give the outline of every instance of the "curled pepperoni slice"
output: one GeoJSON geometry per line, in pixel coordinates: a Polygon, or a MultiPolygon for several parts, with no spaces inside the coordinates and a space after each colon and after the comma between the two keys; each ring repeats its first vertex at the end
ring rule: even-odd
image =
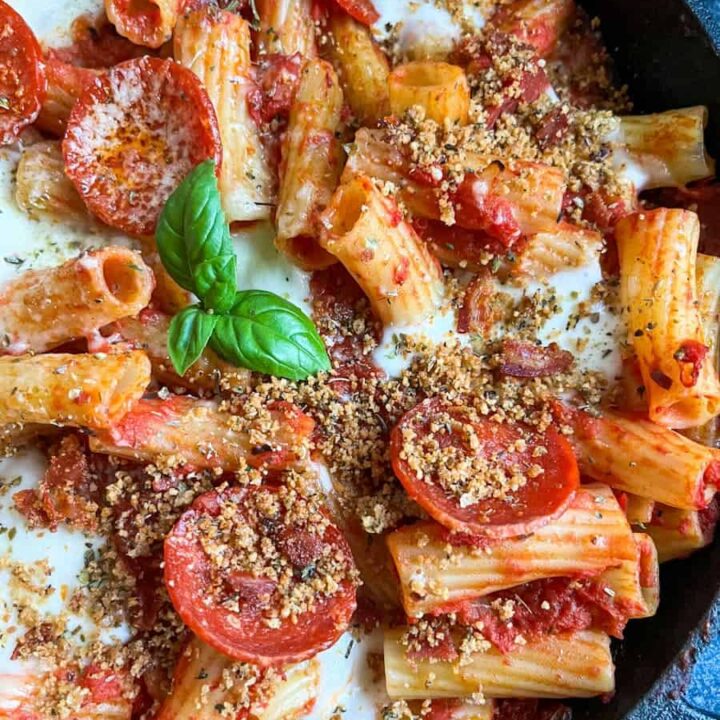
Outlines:
{"type": "Polygon", "coordinates": [[[438,398],[432,398],[422,402],[403,416],[391,433],[390,448],[393,469],[409,496],[440,524],[453,531],[475,536],[498,538],[514,537],[530,533],[564,512],[572,499],[579,484],[579,470],[574,454],[566,439],[551,427],[541,433],[524,425],[498,422],[473,414],[469,408],[438,398]]]}
{"type": "Polygon", "coordinates": [[[339,529],[329,520],[324,509],[311,498],[303,498],[287,488],[266,485],[258,488],[232,488],[202,494],[179,519],[164,542],[165,582],[174,607],[187,626],[207,644],[231,658],[265,667],[301,661],[332,645],[348,627],[356,605],[356,572],[350,548],[339,529]]]}
{"type": "Polygon", "coordinates": [[[13,143],[22,129],[34,122],[40,111],[46,90],[46,83],[42,58],[42,51],[34,34],[22,17],[12,8],[4,2],[0,0],[0,145],[13,143]]]}
{"type": "Polygon", "coordinates": [[[104,222],[131,234],[146,235],[153,232],[165,201],[193,167],[209,158],[214,158],[219,169],[222,149],[216,114],[208,96],[195,74],[171,60],[143,57],[118,64],[85,87],[71,113],[63,146],[66,172],[92,212],[104,222]]]}

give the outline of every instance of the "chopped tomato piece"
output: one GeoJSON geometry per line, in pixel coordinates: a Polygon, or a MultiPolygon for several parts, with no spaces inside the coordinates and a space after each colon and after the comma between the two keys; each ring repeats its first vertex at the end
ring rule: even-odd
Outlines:
{"type": "Polygon", "coordinates": [[[46,82],[41,48],[33,32],[21,16],[4,1],[0,0],[0,26],[3,30],[0,34],[0,146],[14,142],[23,129],[34,122],[40,111],[46,90],[46,82]]]}
{"type": "Polygon", "coordinates": [[[611,237],[614,231],[614,227],[620,219],[633,212],[636,208],[635,198],[616,196],[611,196],[604,188],[597,191],[584,193],[582,219],[594,224],[606,237],[611,237]]]}
{"type": "Polygon", "coordinates": [[[84,447],[76,435],[68,435],[50,449],[48,467],[37,488],[18,492],[13,498],[16,507],[27,519],[31,526],[43,526],[55,531],[61,522],[73,527],[91,531],[96,529],[98,506],[93,498],[92,485],[87,457],[84,447]]]}
{"type": "Polygon", "coordinates": [[[535,138],[539,146],[543,150],[555,146],[560,142],[567,132],[569,128],[569,116],[564,106],[560,106],[549,111],[541,120],[534,133],[535,138]]]}
{"type": "Polygon", "coordinates": [[[212,103],[197,76],[174,61],[144,57],[117,65],[85,87],[71,113],[63,146],[66,172],[91,211],[107,224],[134,235],[148,235],[154,231],[159,215],[167,199],[193,167],[209,158],[214,159],[219,170],[222,149],[217,120],[212,103]]]}
{"type": "Polygon", "coordinates": [[[674,353],[673,356],[680,368],[680,377],[682,384],[686,387],[693,387],[697,382],[702,365],[709,350],[708,346],[703,344],[698,341],[690,339],[683,342],[674,353]]]}
{"type": "Polygon", "coordinates": [[[426,661],[439,662],[451,662],[457,659],[458,652],[453,639],[450,624],[442,618],[434,619],[433,637],[432,642],[423,634],[411,640],[406,651],[406,655],[409,661],[414,663],[426,661]]]}
{"type": "Polygon", "coordinates": [[[457,225],[449,226],[440,221],[421,218],[413,218],[412,223],[413,227],[421,238],[428,243],[432,252],[440,261],[444,265],[451,267],[460,267],[464,269],[480,270],[484,267],[483,262],[487,263],[488,258],[492,251],[497,248],[497,244],[492,237],[480,231],[467,229],[457,225]]]}
{"type": "Polygon", "coordinates": [[[365,25],[369,26],[378,20],[380,16],[373,4],[371,0],[335,0],[336,4],[357,21],[365,25]]]}
{"type": "Polygon", "coordinates": [[[257,125],[269,122],[278,117],[287,118],[296,92],[304,60],[300,53],[295,53],[291,55],[273,54],[260,57],[257,71],[258,79],[254,92],[249,93],[248,101],[249,111],[257,125]]]}
{"type": "Polygon", "coordinates": [[[617,638],[622,638],[623,630],[629,619],[628,614],[612,593],[606,592],[607,586],[597,579],[585,578],[557,577],[538,580],[518,586],[512,592],[502,591],[473,601],[461,603],[456,611],[458,622],[463,625],[475,625],[482,623],[484,637],[503,653],[510,652],[516,645],[516,639],[520,634],[527,642],[548,635],[594,628],[600,629],[617,638]]]}
{"type": "Polygon", "coordinates": [[[318,326],[335,365],[357,362],[366,360],[363,336],[367,333],[379,340],[381,335],[381,327],[372,315],[366,296],[356,281],[342,265],[335,265],[326,269],[313,272],[310,283],[310,288],[312,296],[313,318],[318,326]],[[364,328],[364,332],[357,332],[358,324],[364,328]]]}
{"type": "Polygon", "coordinates": [[[494,165],[480,175],[472,173],[466,175],[452,199],[458,222],[465,228],[486,233],[489,237],[488,249],[502,252],[513,246],[521,237],[521,229],[513,204],[499,194],[492,192],[493,174],[497,169],[494,165]]]}
{"type": "Polygon", "coordinates": [[[350,549],[341,532],[328,518],[324,509],[312,499],[307,499],[284,487],[264,486],[259,488],[231,488],[221,492],[211,491],[199,497],[177,522],[165,541],[165,582],[173,605],[187,626],[206,643],[229,657],[266,667],[304,660],[333,644],[348,626],[356,606],[356,573],[350,549]]]}
{"type": "Polygon", "coordinates": [[[560,348],[554,342],[547,346],[539,346],[530,342],[513,339],[503,339],[501,348],[499,369],[501,373],[508,376],[529,378],[553,375],[567,370],[573,365],[573,358],[572,354],[560,348]]]}
{"type": "Polygon", "coordinates": [[[450,530],[471,535],[500,538],[524,535],[546,524],[565,510],[572,499],[580,481],[576,459],[568,442],[552,427],[541,433],[529,427],[496,422],[477,415],[469,406],[454,405],[440,398],[432,398],[422,402],[404,416],[391,432],[390,450],[393,469],[408,493],[436,521],[450,530]]]}
{"type": "Polygon", "coordinates": [[[483,75],[491,68],[496,72],[502,85],[501,97],[499,101],[494,97],[486,99],[485,109],[487,115],[486,126],[492,129],[501,115],[514,112],[521,103],[533,103],[550,88],[550,83],[533,47],[519,42],[509,34],[496,31],[488,34],[482,39],[472,37],[462,42],[453,55],[452,60],[466,66],[468,76],[483,75]]]}

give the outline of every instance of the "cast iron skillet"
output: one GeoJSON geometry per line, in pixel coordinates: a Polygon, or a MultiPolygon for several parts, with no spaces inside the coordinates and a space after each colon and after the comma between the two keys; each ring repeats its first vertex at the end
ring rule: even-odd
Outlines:
{"type": "MultiPolygon", "coordinates": [[[[624,643],[615,648],[617,694],[608,704],[597,700],[578,704],[573,710],[576,720],[695,720],[720,719],[720,540],[718,536],[714,545],[686,560],[676,561],[664,566],[661,574],[661,600],[658,614],[655,618],[629,623],[624,643]]],[[[656,111],[698,104],[710,106],[708,142],[716,158],[720,147],[720,0],[580,0],[588,10],[601,18],[605,42],[615,58],[618,77],[628,83],[637,111],[656,111]]]]}

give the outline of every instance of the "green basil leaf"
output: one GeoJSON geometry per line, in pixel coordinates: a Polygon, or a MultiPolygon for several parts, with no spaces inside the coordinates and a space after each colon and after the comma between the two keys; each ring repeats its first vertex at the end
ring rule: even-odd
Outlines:
{"type": "Polygon", "coordinates": [[[198,305],[193,305],[185,308],[173,317],[168,330],[167,348],[170,358],[175,369],[180,376],[184,375],[188,368],[198,360],[209,341],[218,320],[217,315],[207,313],[198,305]]]}
{"type": "Polygon", "coordinates": [[[179,285],[197,295],[203,302],[204,307],[222,312],[227,311],[232,304],[236,288],[236,259],[225,216],[222,209],[213,160],[207,160],[195,167],[168,199],[161,214],[156,233],[156,241],[160,257],[165,268],[179,285]]]}
{"type": "Polygon", "coordinates": [[[311,320],[296,306],[273,293],[257,290],[237,292],[234,304],[228,314],[220,316],[210,341],[211,347],[223,358],[230,363],[263,373],[293,380],[302,380],[321,371],[329,371],[331,366],[324,344],[311,320]]]}

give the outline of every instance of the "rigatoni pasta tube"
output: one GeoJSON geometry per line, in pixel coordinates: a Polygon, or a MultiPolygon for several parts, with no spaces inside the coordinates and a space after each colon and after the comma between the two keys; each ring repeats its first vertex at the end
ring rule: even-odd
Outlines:
{"type": "Polygon", "coordinates": [[[232,375],[234,391],[248,387],[250,372],[243,368],[237,368],[220,359],[210,348],[206,348],[196,362],[180,377],[173,368],[167,349],[167,334],[170,323],[170,317],[158,311],[146,309],[137,317],[125,318],[111,325],[113,336],[136,349],[143,350],[148,356],[152,364],[153,376],[162,383],[171,386],[179,386],[198,391],[217,389],[221,378],[225,375],[232,375]]]}
{"type": "Polygon", "coordinates": [[[354,277],[367,296],[375,313],[385,326],[408,324],[429,316],[439,308],[443,295],[443,283],[439,264],[409,224],[402,219],[402,214],[392,199],[385,197],[368,177],[358,177],[339,187],[320,219],[321,227],[320,244],[329,252],[336,256],[354,277]]]}
{"type": "Polygon", "coordinates": [[[115,320],[136,314],[149,303],[154,284],[153,274],[143,261],[139,253],[120,247],[111,247],[89,252],[58,267],[27,271],[4,287],[0,293],[0,354],[18,355],[27,352],[44,352],[72,339],[89,335],[101,327],[115,320]]]}
{"type": "Polygon", "coordinates": [[[56,220],[72,219],[87,216],[87,211],[82,199],[64,171],[64,161],[59,141],[42,141],[24,148],[16,171],[16,200],[19,207],[30,217],[47,216],[56,220]]]}
{"type": "Polygon", "coordinates": [[[720,257],[698,253],[696,261],[696,274],[698,309],[703,327],[706,342],[710,350],[710,355],[717,368],[718,356],[718,347],[720,339],[720,257]]]}
{"type": "Polygon", "coordinates": [[[221,654],[194,636],[180,653],[174,669],[172,685],[156,716],[156,720],[210,720],[217,712],[214,706],[237,701],[247,689],[257,682],[259,673],[256,669],[247,664],[235,662],[221,654]],[[234,681],[229,689],[225,687],[224,674],[234,681]]]}
{"type": "Polygon", "coordinates": [[[529,237],[527,242],[517,254],[515,262],[507,264],[509,276],[519,282],[545,280],[557,272],[586,265],[599,257],[603,246],[601,233],[562,222],[552,231],[538,233],[529,237]]]}
{"type": "Polygon", "coordinates": [[[627,493],[625,500],[625,513],[631,525],[641,524],[650,522],[655,504],[653,499],[627,493]]]}
{"type": "Polygon", "coordinates": [[[180,654],[174,671],[172,687],[156,716],[156,720],[215,720],[218,716],[217,706],[236,707],[247,720],[292,720],[299,717],[314,700],[319,682],[319,667],[317,661],[313,660],[288,667],[281,673],[274,674],[272,680],[264,679],[256,667],[247,663],[236,662],[224,656],[194,636],[180,654]]]}
{"type": "Polygon", "coordinates": [[[61,61],[55,50],[48,50],[45,61],[45,73],[47,81],[47,91],[40,112],[36,121],[36,127],[44,132],[59,138],[63,137],[72,107],[87,83],[91,82],[100,71],[74,65],[61,61]]]}
{"type": "Polygon", "coordinates": [[[316,239],[318,214],[326,207],[337,185],[341,170],[342,149],[336,135],[340,122],[343,97],[337,77],[331,65],[323,60],[311,60],[305,64],[301,74],[297,91],[291,107],[288,127],[283,139],[276,223],[277,229],[276,246],[304,269],[321,269],[337,262],[336,258],[318,245],[316,239]]]}
{"type": "Polygon", "coordinates": [[[326,48],[329,57],[339,75],[345,98],[356,118],[364,125],[375,125],[389,113],[388,85],[389,65],[386,56],[375,43],[368,28],[356,21],[344,12],[331,13],[328,23],[329,41],[326,48]]]}
{"type": "Polygon", "coordinates": [[[255,703],[250,712],[250,720],[300,720],[307,717],[308,708],[313,706],[317,696],[320,684],[320,662],[314,658],[308,661],[287,667],[273,682],[271,687],[266,690],[266,699],[255,703]]]}
{"type": "Polygon", "coordinates": [[[633,537],[637,550],[636,558],[625,560],[618,566],[607,569],[597,578],[597,584],[601,587],[612,597],[614,605],[628,619],[651,617],[656,613],[659,602],[659,570],[657,550],[649,534],[634,533],[633,537]]]}
{"type": "Polygon", "coordinates": [[[697,304],[696,275],[696,257],[699,234],[699,222],[696,213],[678,209],[659,209],[634,213],[620,220],[615,228],[620,260],[620,300],[628,326],[628,339],[634,348],[648,399],[648,411],[650,419],[667,427],[684,428],[702,425],[720,412],[720,382],[707,343],[697,304]]]}
{"type": "Polygon", "coordinates": [[[703,511],[683,510],[657,504],[650,523],[643,526],[645,530],[655,543],[660,563],[675,559],[685,557],[711,543],[713,539],[717,520],[718,508],[714,504],[703,511]]]}
{"type": "Polygon", "coordinates": [[[387,691],[391,698],[418,699],[452,697],[468,697],[479,692],[490,698],[526,697],[539,698],[588,697],[612,692],[614,688],[614,668],[610,652],[610,639],[605,633],[593,630],[544,636],[525,645],[517,645],[505,655],[495,648],[475,653],[467,660],[449,662],[409,661],[402,643],[403,628],[385,632],[384,651],[385,674],[387,691]]]}
{"type": "Polygon", "coordinates": [[[97,432],[90,439],[90,448],[94,452],[116,455],[147,462],[169,459],[197,468],[219,468],[230,471],[244,468],[248,465],[282,469],[304,457],[306,441],[314,426],[313,421],[296,407],[287,403],[272,403],[261,416],[249,420],[220,410],[216,403],[185,396],[173,396],[166,399],[143,399],[112,427],[103,432],[97,432]]]}
{"type": "Polygon", "coordinates": [[[387,541],[401,584],[403,606],[410,617],[447,611],[457,602],[481,597],[493,592],[543,578],[598,574],[627,560],[636,561],[637,552],[630,527],[610,488],[603,485],[591,485],[579,489],[567,512],[526,538],[505,539],[501,543],[479,547],[450,544],[446,531],[434,523],[424,522],[396,530],[388,535],[387,541]]]}
{"type": "Polygon", "coordinates": [[[221,378],[231,376],[233,381],[233,390],[238,392],[242,389],[249,387],[250,371],[243,368],[237,368],[222,360],[209,348],[205,348],[202,354],[183,376],[179,376],[172,365],[167,348],[167,334],[171,318],[166,314],[148,308],[142,311],[138,317],[129,317],[118,321],[111,326],[111,340],[115,339],[129,345],[134,349],[143,350],[148,356],[152,364],[153,377],[164,384],[173,387],[180,386],[196,391],[212,391],[218,388],[221,378]]]}
{"type": "Polygon", "coordinates": [[[157,48],[170,39],[177,20],[180,7],[180,0],[143,0],[139,3],[135,0],[105,0],[105,10],[108,18],[119,34],[131,40],[134,44],[152,48],[157,48]]]}
{"type": "Polygon", "coordinates": [[[0,425],[11,423],[33,423],[78,426],[98,429],[110,427],[127,413],[141,397],[150,382],[150,362],[143,352],[136,351],[128,353],[107,355],[73,354],[49,354],[34,356],[0,357],[0,397],[4,399],[0,407],[0,425]]]}
{"type": "Polygon", "coordinates": [[[426,116],[442,126],[445,122],[467,124],[470,101],[470,90],[464,70],[460,67],[443,62],[425,61],[415,61],[398,66],[391,72],[388,81],[390,108],[392,114],[400,116],[413,107],[420,106],[424,111],[426,116]]]}
{"type": "MultiPolygon", "coordinates": [[[[527,162],[505,163],[502,158],[490,158],[485,155],[471,156],[468,152],[463,164],[466,169],[465,181],[471,186],[467,195],[478,194],[481,200],[491,198],[504,203],[524,236],[557,231],[557,219],[561,210],[566,186],[564,174],[560,169],[539,163],[527,162]]],[[[411,161],[401,150],[386,139],[383,130],[361,128],[356,134],[341,180],[345,183],[355,176],[366,175],[384,183],[392,183],[398,196],[414,215],[424,218],[440,220],[442,215],[436,186],[410,174],[411,161]]],[[[473,214],[468,212],[456,195],[449,195],[457,226],[476,230],[473,214]]],[[[433,180],[440,182],[443,172],[437,168],[441,174],[433,180]]]]}
{"type": "Polygon", "coordinates": [[[616,147],[615,163],[622,165],[628,155],[641,169],[645,178],[638,190],[664,187],[682,187],[690,182],[710,177],[715,174],[715,163],[707,152],[704,141],[704,131],[708,118],[708,109],[702,105],[647,115],[621,117],[619,129],[611,141],[616,147]]]}
{"type": "MultiPolygon", "coordinates": [[[[703,327],[705,341],[709,349],[708,355],[717,371],[720,366],[720,258],[698,253],[696,266],[697,280],[698,309],[703,327]]],[[[683,430],[683,434],[698,443],[712,447],[718,447],[718,441],[720,437],[720,426],[716,416],[701,425],[683,430]]]]}
{"type": "Polygon", "coordinates": [[[680,509],[699,509],[707,506],[717,490],[720,479],[720,451],[698,444],[678,433],[658,425],[639,416],[604,410],[593,415],[578,409],[558,406],[562,422],[572,428],[572,434],[567,437],[575,451],[582,474],[620,490],[651,499],[680,509]]]}
{"type": "Polygon", "coordinates": [[[253,88],[250,31],[248,23],[236,13],[207,8],[183,15],[180,19],[174,35],[174,54],[177,61],[194,72],[203,83],[216,110],[223,148],[223,160],[218,181],[223,208],[229,222],[258,220],[269,217],[274,190],[274,180],[268,164],[258,129],[248,110],[248,95],[253,88]]]}
{"type": "Polygon", "coordinates": [[[312,15],[312,0],[255,0],[260,25],[256,38],[258,56],[277,54],[291,55],[297,53],[308,59],[316,56],[315,38],[315,28],[312,15]]]}

